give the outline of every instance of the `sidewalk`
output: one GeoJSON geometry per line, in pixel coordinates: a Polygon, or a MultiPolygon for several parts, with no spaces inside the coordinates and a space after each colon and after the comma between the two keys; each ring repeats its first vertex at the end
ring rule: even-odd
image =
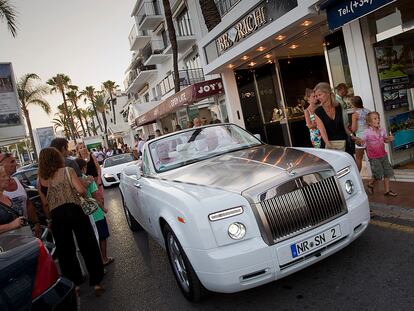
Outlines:
{"type": "MultiPolygon", "coordinates": [[[[376,182],[374,193],[375,194],[369,195],[367,191],[369,200],[370,206],[374,213],[380,216],[387,216],[406,219],[409,220],[414,221],[414,183],[410,182],[402,182],[390,181],[390,188],[399,195],[395,197],[384,196],[383,182],[376,182]]],[[[364,179],[363,181],[365,186],[366,187],[368,180],[364,179]]]]}

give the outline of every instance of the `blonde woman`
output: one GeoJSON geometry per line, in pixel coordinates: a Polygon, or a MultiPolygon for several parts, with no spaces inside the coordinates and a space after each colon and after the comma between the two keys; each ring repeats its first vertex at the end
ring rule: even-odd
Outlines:
{"type": "Polygon", "coordinates": [[[305,91],[305,99],[309,104],[308,108],[306,109],[304,114],[305,116],[306,124],[308,128],[310,133],[310,137],[312,144],[314,148],[320,148],[321,146],[321,135],[319,129],[317,128],[315,110],[318,106],[319,102],[313,90],[307,88],[305,91]]]}
{"type": "Polygon", "coordinates": [[[355,137],[345,125],[343,119],[341,106],[335,101],[335,96],[329,84],[325,82],[321,82],[316,85],[314,89],[316,96],[322,105],[315,110],[317,127],[320,131],[322,139],[322,148],[342,150],[342,151],[346,151],[352,155],[346,142],[349,135],[355,141],[355,137]]]}

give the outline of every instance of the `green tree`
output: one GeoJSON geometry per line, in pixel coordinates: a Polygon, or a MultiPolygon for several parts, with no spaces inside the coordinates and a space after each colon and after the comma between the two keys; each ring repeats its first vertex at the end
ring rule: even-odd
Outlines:
{"type": "Polygon", "coordinates": [[[85,122],[85,126],[88,133],[88,136],[91,136],[90,128],[88,118],[89,120],[89,113],[87,109],[83,109],[81,108],[79,109],[80,111],[81,117],[83,118],[85,122]]]}
{"type": "Polygon", "coordinates": [[[94,112],[100,129],[102,133],[102,127],[98,114],[95,104],[95,100],[96,94],[95,88],[92,86],[88,86],[83,90],[82,90],[80,94],[85,97],[90,101],[94,112]]]}
{"type": "Polygon", "coordinates": [[[104,81],[102,85],[103,87],[110,97],[111,102],[111,106],[113,115],[113,123],[116,124],[115,105],[114,106],[113,96],[116,90],[119,86],[114,82],[110,80],[104,81]]]}
{"type": "Polygon", "coordinates": [[[17,90],[21,106],[21,109],[25,118],[26,122],[29,132],[32,148],[34,152],[36,159],[37,157],[37,152],[34,140],[29,110],[29,105],[32,106],[36,105],[49,115],[51,112],[51,108],[49,104],[43,97],[44,95],[49,94],[49,87],[43,84],[39,84],[35,85],[35,81],[41,80],[35,73],[30,73],[25,75],[20,78],[17,84],[17,90]]]}
{"type": "Polygon", "coordinates": [[[16,22],[17,12],[15,9],[15,7],[9,4],[9,0],[0,0],[0,20],[5,21],[9,30],[13,37],[16,37],[17,33],[17,27],[16,22]]]}
{"type": "Polygon", "coordinates": [[[95,136],[98,135],[98,126],[96,126],[94,116],[95,118],[95,110],[91,107],[87,109],[88,114],[91,119],[91,129],[93,133],[95,136]]]}
{"type": "Polygon", "coordinates": [[[59,113],[55,114],[55,118],[52,121],[55,132],[58,128],[62,128],[63,129],[65,133],[65,137],[68,139],[70,139],[69,131],[67,125],[66,119],[64,114],[59,113]]]}
{"type": "Polygon", "coordinates": [[[81,96],[78,92],[78,87],[76,86],[70,86],[70,91],[66,93],[66,95],[68,99],[72,104],[76,115],[80,123],[84,138],[85,136],[86,138],[86,133],[82,118],[82,116],[77,104],[79,99],[81,96]]]}
{"type": "Polygon", "coordinates": [[[174,87],[175,93],[179,92],[180,90],[180,84],[178,68],[178,48],[175,28],[174,27],[171,8],[170,4],[170,0],[163,0],[164,14],[167,26],[169,40],[170,40],[172,50],[173,54],[173,64],[174,76],[173,74],[174,80],[174,87]]]}
{"type": "Polygon", "coordinates": [[[108,131],[107,130],[107,126],[106,109],[108,108],[106,104],[104,99],[105,99],[103,94],[97,94],[95,97],[95,107],[98,112],[101,113],[104,125],[104,134],[106,142],[107,140],[107,135],[108,131]]]}
{"type": "Polygon", "coordinates": [[[69,127],[69,133],[75,142],[76,142],[76,136],[74,127],[74,123],[72,117],[69,113],[68,104],[67,106],[66,92],[71,88],[69,88],[71,81],[69,77],[67,75],[63,74],[58,74],[54,77],[53,77],[47,81],[47,85],[48,84],[52,87],[51,92],[60,92],[62,96],[65,114],[67,117],[67,121],[70,123],[68,129],[69,127]]]}

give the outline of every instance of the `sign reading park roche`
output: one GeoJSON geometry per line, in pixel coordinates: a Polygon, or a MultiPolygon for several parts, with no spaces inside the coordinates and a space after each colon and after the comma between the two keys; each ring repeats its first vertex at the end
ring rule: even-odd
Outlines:
{"type": "Polygon", "coordinates": [[[248,12],[240,19],[231,26],[224,32],[217,37],[205,47],[208,61],[210,62],[242,41],[257,31],[280,17],[290,11],[297,6],[297,0],[272,1],[267,0],[259,3],[260,4],[248,12]],[[216,45],[214,49],[209,49],[212,44],[216,45]]]}
{"type": "Polygon", "coordinates": [[[211,96],[218,95],[224,93],[224,89],[221,78],[217,78],[219,79],[214,79],[196,83],[185,88],[165,100],[156,107],[143,114],[136,118],[136,125],[139,126],[152,122],[153,122],[157,119],[175,111],[182,106],[191,104],[200,100],[211,96]]]}

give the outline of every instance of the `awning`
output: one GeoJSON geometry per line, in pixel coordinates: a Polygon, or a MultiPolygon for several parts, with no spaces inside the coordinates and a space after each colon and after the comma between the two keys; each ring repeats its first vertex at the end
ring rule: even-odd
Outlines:
{"type": "Polygon", "coordinates": [[[329,29],[333,30],[342,26],[347,23],[366,15],[388,4],[397,1],[395,0],[360,0],[356,1],[340,0],[326,0],[320,4],[320,10],[326,10],[329,27],[329,29]]]}
{"type": "Polygon", "coordinates": [[[140,126],[154,122],[158,119],[166,115],[175,111],[179,108],[183,106],[191,104],[205,98],[216,95],[224,93],[224,90],[221,78],[217,78],[219,79],[214,79],[196,83],[185,88],[164,100],[156,107],[152,109],[141,115],[135,119],[136,126],[140,126]]]}

